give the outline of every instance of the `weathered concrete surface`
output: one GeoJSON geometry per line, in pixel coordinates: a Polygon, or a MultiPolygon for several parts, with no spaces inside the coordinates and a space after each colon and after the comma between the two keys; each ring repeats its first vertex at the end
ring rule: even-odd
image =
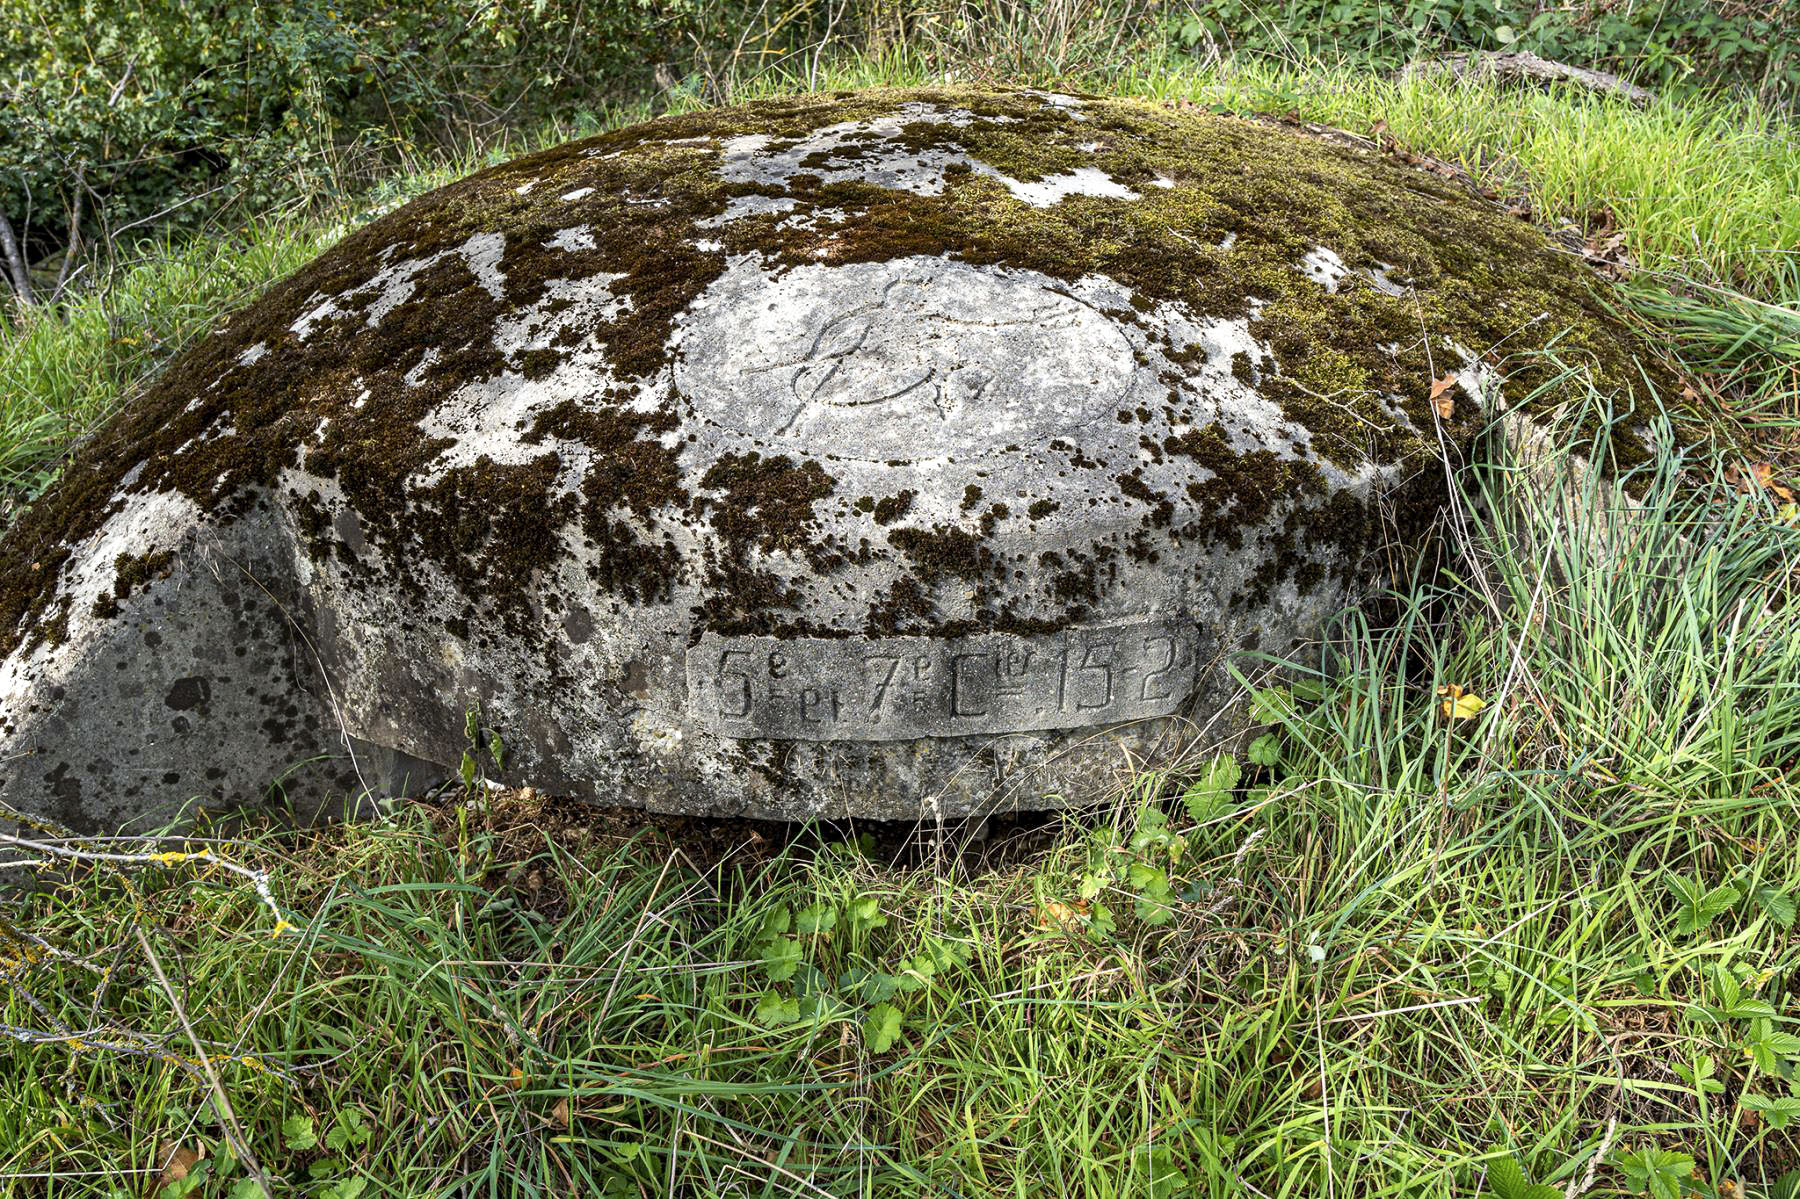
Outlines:
{"type": "Polygon", "coordinates": [[[460,761],[469,708],[505,739],[509,780],[659,810],[779,817],[905,817],[1086,799],[1204,725],[1229,725],[1221,658],[1245,646],[1285,652],[1377,578],[1370,552],[1431,517],[1441,488],[1440,445],[1463,446],[1486,422],[1482,406],[1532,380],[1504,356],[1560,337],[1605,380],[1629,380],[1628,335],[1593,302],[1579,267],[1441,181],[1274,128],[1065,96],[957,93],[849,95],[656,122],[484,171],[366,227],[231,321],[99,437],[0,550],[0,799],[87,828],[166,813],[187,798],[254,804],[277,774],[302,808],[460,761]],[[1459,376],[1448,419],[1428,397],[1444,372],[1459,376]]]}

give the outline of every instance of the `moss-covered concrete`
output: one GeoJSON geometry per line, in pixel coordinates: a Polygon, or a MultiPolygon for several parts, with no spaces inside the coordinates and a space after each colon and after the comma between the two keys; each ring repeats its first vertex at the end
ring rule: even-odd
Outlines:
{"type": "MultiPolygon", "coordinates": [[[[822,95],[668,118],[517,159],[430,194],[357,232],[226,323],[84,447],[59,484],[0,541],[0,659],[20,658],[132,605],[170,564],[160,544],[119,559],[111,588],[77,604],[63,579],[83,547],[138,496],[178,496],[218,528],[278,510],[300,541],[298,570],[391,615],[395,643],[437,644],[460,671],[500,646],[533,645],[539,691],[583,686],[564,652],[641,611],[669,612],[674,637],[1035,636],[1118,615],[1145,578],[1218,600],[1220,638],[1255,640],[1273,597],[1322,609],[1356,589],[1364,555],[1396,514],[1404,535],[1441,502],[1440,446],[1466,443],[1502,401],[1521,402],[1549,378],[1534,351],[1549,344],[1622,399],[1664,378],[1605,305],[1596,278],[1538,231],[1444,180],[1348,145],[1263,123],[1092,97],[1074,104],[1030,92],[910,91],[822,95]],[[1113,329],[1130,398],[1106,409],[1103,431],[1039,411],[1035,441],[976,445],[988,375],[959,376],[930,470],[891,427],[870,445],[755,437],[725,450],[696,442],[708,402],[679,386],[685,330],[734,283],[749,262],[767,285],[866,268],[899,287],[902,264],[951,264],[985,288],[1027,281],[1075,329],[1113,329]],[[1207,397],[1224,390],[1287,430],[1269,441],[1207,397]],[[1471,381],[1445,418],[1432,405],[1432,382],[1450,373],[1471,381]],[[1496,380],[1499,393],[1476,403],[1477,377],[1496,380]]],[[[655,706],[637,662],[604,685],[655,706]]]]}
{"type": "MultiPolygon", "coordinates": [[[[55,573],[67,546],[98,526],[122,489],[176,488],[208,509],[222,509],[295,462],[299,433],[331,421],[307,467],[337,481],[375,538],[408,539],[482,589],[531,569],[550,548],[532,529],[503,529],[509,491],[529,495],[542,468],[467,466],[422,502],[401,506],[392,485],[442,448],[419,434],[419,418],[459,381],[508,368],[542,372],[553,351],[510,362],[492,343],[496,316],[540,300],[550,279],[614,273],[631,313],[588,330],[625,376],[649,376],[665,363],[670,320],[720,272],[728,254],[752,251],[794,264],[941,254],[1072,278],[1098,272],[1128,285],[1145,304],[1177,300],[1202,316],[1247,317],[1274,361],[1237,364],[1309,430],[1323,456],[1393,458],[1411,433],[1390,420],[1381,397],[1396,397],[1418,428],[1429,428],[1429,384],[1446,366],[1430,331],[1511,359],[1556,337],[1563,357],[1588,363],[1604,384],[1627,390],[1638,381],[1631,336],[1605,309],[1593,277],[1531,226],[1497,212],[1448,182],[1370,154],[1257,123],[1121,101],[1089,100],[1079,113],[1029,94],[934,92],[837,94],[673,117],[518,159],[431,194],[358,232],[233,319],[97,437],[0,550],[0,650],[56,634],[55,573]],[[919,103],[952,106],[1005,124],[908,121],[901,134],[908,148],[975,159],[1016,180],[1033,181],[1094,164],[1142,197],[1129,203],[1077,195],[1043,209],[1017,203],[998,181],[952,165],[943,195],[925,196],[818,174],[855,169],[868,138],[814,156],[781,187],[721,179],[721,140],[750,133],[794,140],[827,125],[874,119],[919,103]],[[504,297],[482,289],[461,257],[440,257],[420,274],[407,306],[373,333],[362,332],[368,284],[385,263],[440,254],[483,232],[503,238],[504,297]],[[794,206],[704,233],[695,226],[741,195],[778,195],[794,206]],[[1352,272],[1328,292],[1295,267],[1316,246],[1329,246],[1352,272]],[[542,244],[573,224],[595,230],[591,249],[549,255],[542,244]],[[300,340],[290,328],[317,298],[351,296],[300,340]],[[1404,295],[1379,291],[1358,268],[1404,282],[1404,295]],[[254,345],[268,348],[251,366],[237,362],[254,345]],[[424,386],[401,384],[418,367],[424,386]]],[[[626,594],[657,592],[669,567],[658,547],[608,525],[617,508],[705,504],[674,485],[666,450],[650,438],[665,418],[603,411],[545,418],[542,427],[586,437],[603,456],[582,510],[591,530],[615,543],[613,585],[626,594]]],[[[1293,481],[1239,466],[1201,435],[1179,449],[1224,469],[1196,503],[1226,519],[1209,533],[1227,538],[1242,509],[1221,502],[1229,489],[1254,509],[1258,493],[1293,481]]],[[[1507,373],[1507,397],[1521,398],[1539,381],[1529,368],[1507,373]]],[[[1468,405],[1452,426],[1481,419],[1468,405]]]]}

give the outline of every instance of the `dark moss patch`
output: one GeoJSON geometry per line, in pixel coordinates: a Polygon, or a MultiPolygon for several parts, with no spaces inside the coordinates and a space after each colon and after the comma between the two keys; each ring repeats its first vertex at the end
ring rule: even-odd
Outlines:
{"type": "Polygon", "coordinates": [[[1170,524],[1175,511],[1173,502],[1164,494],[1149,486],[1143,479],[1141,468],[1117,476],[1116,481],[1122,494],[1139,501],[1151,508],[1147,519],[1156,527],[1165,527],[1170,524]]]}
{"type": "MultiPolygon", "coordinates": [[[[1058,571],[1052,577],[1052,593],[1060,603],[1067,605],[1090,604],[1099,601],[1101,581],[1109,574],[1104,565],[1093,555],[1072,551],[1067,555],[1068,569],[1058,571]]],[[[1060,566],[1064,560],[1059,554],[1057,561],[1060,566]]]]}
{"type": "Polygon", "coordinates": [[[930,633],[937,623],[936,605],[916,578],[904,577],[898,580],[870,605],[865,621],[865,632],[872,636],[883,636],[930,633]]]}
{"type": "Polygon", "coordinates": [[[1256,381],[1251,357],[1247,351],[1239,350],[1232,355],[1230,361],[1232,376],[1242,383],[1247,386],[1254,386],[1256,381]]]}
{"type": "Polygon", "coordinates": [[[709,468],[699,484],[703,490],[722,492],[721,500],[704,499],[696,506],[700,512],[710,511],[713,524],[729,544],[769,551],[805,552],[811,548],[811,534],[815,526],[813,505],[833,492],[834,482],[816,461],[797,462],[784,455],[767,457],[752,452],[726,455],[709,468]]]}
{"type": "Polygon", "coordinates": [[[1207,469],[1211,477],[1188,485],[1186,494],[1194,506],[1194,519],[1202,536],[1235,548],[1242,544],[1242,533],[1266,522],[1278,505],[1325,491],[1321,470],[1312,463],[1284,459],[1270,451],[1239,452],[1230,447],[1224,430],[1216,423],[1164,440],[1163,447],[1168,454],[1192,459],[1207,469]]]}
{"type": "Polygon", "coordinates": [[[980,578],[994,568],[994,556],[978,534],[948,525],[937,525],[931,529],[907,528],[894,530],[888,534],[889,541],[906,556],[920,580],[929,585],[949,577],[971,580],[980,578]]]}
{"type": "Polygon", "coordinates": [[[875,521],[882,525],[889,525],[906,516],[911,510],[917,494],[914,489],[904,489],[896,494],[884,498],[874,505],[873,514],[875,521]]]}
{"type": "Polygon", "coordinates": [[[121,603],[135,591],[158,578],[167,577],[175,556],[171,551],[158,551],[143,555],[120,554],[115,561],[115,576],[111,591],[96,598],[93,609],[96,617],[109,618],[117,615],[121,603]]]}

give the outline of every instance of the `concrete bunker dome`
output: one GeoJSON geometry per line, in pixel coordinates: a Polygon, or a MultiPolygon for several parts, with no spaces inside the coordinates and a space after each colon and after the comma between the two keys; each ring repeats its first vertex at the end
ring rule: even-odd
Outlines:
{"type": "Polygon", "coordinates": [[[351,235],[213,333],[77,455],[60,485],[0,540],[0,799],[87,828],[168,812],[190,796],[241,804],[282,771],[296,800],[424,783],[461,760],[469,708],[506,740],[509,776],[573,795],[673,812],[898,817],[1053,804],[1099,795],[1122,767],[1229,724],[1221,659],[1244,646],[1284,651],[1371,584],[1370,550],[1431,515],[1441,497],[1440,439],[1460,446],[1542,379],[1529,350],[1550,343],[1616,390],[1638,378],[1629,334],[1600,304],[1581,266],[1455,186],[1361,150],[1265,124],[1029,90],[840,93],[664,119],[515,160],[429,194],[351,235]],[[1460,382],[1448,419],[1429,400],[1433,378],[1460,382]]]}

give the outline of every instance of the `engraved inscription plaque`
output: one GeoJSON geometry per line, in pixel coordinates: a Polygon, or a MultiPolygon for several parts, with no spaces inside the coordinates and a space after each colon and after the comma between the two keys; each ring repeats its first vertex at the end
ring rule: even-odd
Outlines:
{"type": "Polygon", "coordinates": [[[1167,715],[1176,711],[1192,692],[1196,678],[1197,636],[1191,621],[1147,620],[1033,636],[994,633],[955,638],[901,637],[793,638],[704,636],[686,655],[689,704],[705,726],[733,738],[883,741],[1073,728],[1167,715]]]}

